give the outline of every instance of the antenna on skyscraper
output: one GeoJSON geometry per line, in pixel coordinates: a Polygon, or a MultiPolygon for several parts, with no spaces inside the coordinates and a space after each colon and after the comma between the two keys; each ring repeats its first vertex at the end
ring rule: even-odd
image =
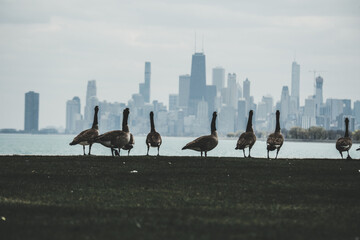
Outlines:
{"type": "Polygon", "coordinates": [[[194,51],[196,54],[196,30],[195,33],[195,42],[194,51]]]}
{"type": "Polygon", "coordinates": [[[202,35],[202,53],[204,53],[204,35],[202,35]]]}

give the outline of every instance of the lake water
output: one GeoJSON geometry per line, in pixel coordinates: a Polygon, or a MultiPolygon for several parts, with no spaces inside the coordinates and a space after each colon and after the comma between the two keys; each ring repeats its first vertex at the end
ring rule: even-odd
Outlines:
{"type": "MultiPolygon", "coordinates": [[[[82,155],[83,151],[81,145],[70,146],[69,144],[76,135],[43,135],[21,134],[0,134],[0,155],[82,155]]],[[[279,153],[279,158],[340,158],[340,155],[335,148],[335,140],[333,143],[307,142],[287,142],[286,139],[279,153]]],[[[195,138],[181,137],[162,137],[163,143],[160,149],[160,155],[175,156],[200,156],[200,153],[192,150],[180,150],[183,146],[195,138]]],[[[217,147],[208,153],[208,156],[244,157],[242,151],[235,150],[237,139],[219,139],[219,143],[217,147]]],[[[130,155],[145,155],[147,150],[145,143],[145,136],[135,136],[135,146],[131,151],[130,155]]],[[[262,140],[257,140],[251,151],[252,157],[266,157],[266,142],[262,140]]],[[[111,155],[110,149],[106,148],[99,144],[92,145],[92,155],[111,155]]],[[[360,151],[356,151],[360,144],[354,144],[350,151],[350,155],[354,158],[360,158],[360,151]]],[[[152,155],[157,155],[157,148],[151,148],[149,153],[152,155]]],[[[270,152],[270,157],[275,157],[275,151],[270,152]]],[[[122,155],[127,154],[127,151],[121,151],[122,155]]],[[[86,146],[86,152],[88,152],[88,146],[86,146]]],[[[344,153],[345,158],[348,153],[344,153]]],[[[248,154],[248,149],[245,153],[248,154]]]]}

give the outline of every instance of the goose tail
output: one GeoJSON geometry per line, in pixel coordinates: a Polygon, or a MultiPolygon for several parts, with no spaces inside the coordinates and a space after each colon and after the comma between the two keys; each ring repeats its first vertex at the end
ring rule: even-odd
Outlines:
{"type": "Polygon", "coordinates": [[[355,150],[360,151],[360,147],[355,150]]]}

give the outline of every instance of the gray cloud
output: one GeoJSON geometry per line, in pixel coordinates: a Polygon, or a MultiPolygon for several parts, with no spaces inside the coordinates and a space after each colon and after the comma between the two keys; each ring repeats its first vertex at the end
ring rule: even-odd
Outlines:
{"type": "Polygon", "coordinates": [[[40,92],[41,105],[40,118],[40,127],[51,125],[64,125],[65,117],[65,101],[77,95],[84,101],[87,80],[97,79],[99,99],[126,102],[138,88],[138,83],[143,81],[144,61],[152,61],[152,96],[167,103],[168,95],[177,91],[178,75],[190,72],[191,56],[194,50],[194,32],[198,33],[198,50],[201,49],[201,38],[204,34],[208,84],[211,82],[211,68],[220,64],[229,72],[236,72],[242,82],[246,76],[251,80],[251,90],[257,101],[264,95],[269,93],[279,100],[282,85],[290,85],[290,67],[296,51],[296,59],[301,65],[301,99],[313,93],[311,69],[326,70],[323,74],[325,79],[324,90],[325,97],[334,97],[358,99],[360,51],[360,2],[351,0],[311,1],[195,1],[49,1],[2,1],[0,3],[0,85],[2,91],[0,95],[0,107],[9,113],[8,118],[0,120],[0,128],[7,127],[23,128],[23,115],[24,93],[31,90],[40,92]],[[337,87],[340,79],[343,83],[341,88],[337,87]]]}

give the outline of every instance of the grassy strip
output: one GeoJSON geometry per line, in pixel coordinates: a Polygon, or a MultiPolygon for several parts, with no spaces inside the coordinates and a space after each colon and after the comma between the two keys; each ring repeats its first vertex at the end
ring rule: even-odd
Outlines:
{"type": "Polygon", "coordinates": [[[180,157],[145,157],[141,156],[114,158],[109,157],[57,156],[0,156],[0,219],[0,235],[12,239],[84,239],[255,239],[354,239],[360,236],[360,161],[332,160],[282,160],[218,158],[180,157]]]}

